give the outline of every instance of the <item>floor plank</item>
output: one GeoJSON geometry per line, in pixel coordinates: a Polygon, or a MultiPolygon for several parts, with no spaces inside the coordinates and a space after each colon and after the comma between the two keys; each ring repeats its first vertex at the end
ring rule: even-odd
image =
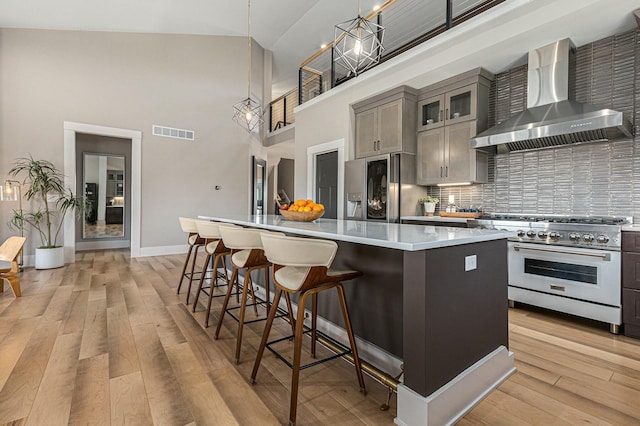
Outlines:
{"type": "Polygon", "coordinates": [[[108,355],[107,353],[87,358],[79,359],[75,383],[74,393],[70,410],[69,425],[84,425],[88,424],[103,425],[110,423],[110,394],[108,372],[108,355]]]}
{"type": "Polygon", "coordinates": [[[145,390],[144,381],[140,372],[136,372],[129,374],[120,376],[110,380],[111,413],[111,425],[128,425],[137,426],[152,425],[153,423],[145,390]]]}

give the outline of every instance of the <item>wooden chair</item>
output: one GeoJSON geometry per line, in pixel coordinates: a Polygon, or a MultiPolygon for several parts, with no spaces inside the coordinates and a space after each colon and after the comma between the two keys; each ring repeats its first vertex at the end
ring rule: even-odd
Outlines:
{"type": "Polygon", "coordinates": [[[301,349],[304,330],[305,304],[307,297],[311,296],[312,305],[311,324],[311,354],[315,359],[316,339],[317,297],[319,292],[335,288],[338,294],[347,334],[351,347],[340,355],[352,354],[361,392],[366,394],[366,390],[343,287],[341,282],[363,276],[360,271],[341,271],[329,269],[337,251],[337,242],[331,241],[262,233],[261,237],[265,256],[273,265],[273,279],[276,289],[254,365],[250,381],[254,385],[265,347],[282,339],[269,343],[268,338],[282,293],[287,296],[299,294],[298,303],[297,318],[295,322],[293,363],[286,363],[293,369],[290,402],[289,426],[295,425],[296,419],[298,390],[300,370],[334,358],[333,356],[301,366],[301,349]]]}
{"type": "Polygon", "coordinates": [[[179,294],[184,277],[189,279],[189,290],[186,296],[186,303],[188,306],[191,287],[194,276],[198,272],[194,272],[199,248],[204,246],[205,240],[198,235],[195,219],[184,217],[179,217],[179,221],[183,232],[185,232],[188,236],[188,251],[185,260],[179,284],[177,290],[177,294],[179,294]],[[186,270],[193,251],[193,255],[191,269],[191,273],[187,273],[186,270]]]}
{"type": "Polygon", "coordinates": [[[20,280],[17,274],[19,270],[19,266],[17,260],[20,253],[27,238],[14,236],[8,238],[0,247],[0,292],[4,292],[4,280],[8,281],[16,298],[21,296],[20,280]]]}

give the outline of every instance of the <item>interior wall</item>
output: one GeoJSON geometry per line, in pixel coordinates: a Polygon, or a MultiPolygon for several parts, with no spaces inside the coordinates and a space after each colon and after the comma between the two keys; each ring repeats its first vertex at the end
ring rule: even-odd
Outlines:
{"type": "MultiPolygon", "coordinates": [[[[183,215],[247,213],[249,209],[250,154],[261,151],[259,133],[248,133],[232,121],[232,106],[247,96],[247,64],[246,37],[232,37],[9,29],[0,29],[0,174],[4,175],[16,158],[30,155],[52,161],[58,168],[63,169],[63,121],[67,121],[142,131],[141,248],[184,245],[184,238],[176,217],[183,215]],[[155,136],[150,133],[154,124],[195,131],[195,142],[155,136]],[[222,189],[215,192],[214,185],[220,185],[222,189]]],[[[253,42],[252,67],[252,93],[263,94],[263,56],[261,47],[253,42]]],[[[5,223],[13,206],[0,205],[0,223],[5,223]]],[[[0,238],[5,239],[12,231],[0,225],[0,238]]],[[[33,252],[33,238],[29,238],[25,252],[33,252]]]]}

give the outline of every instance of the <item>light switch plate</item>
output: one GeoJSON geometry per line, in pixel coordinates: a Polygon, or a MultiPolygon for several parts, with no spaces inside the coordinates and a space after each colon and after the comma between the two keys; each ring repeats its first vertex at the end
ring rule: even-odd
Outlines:
{"type": "Polygon", "coordinates": [[[477,269],[477,255],[471,255],[465,257],[465,271],[469,271],[477,269]]]}

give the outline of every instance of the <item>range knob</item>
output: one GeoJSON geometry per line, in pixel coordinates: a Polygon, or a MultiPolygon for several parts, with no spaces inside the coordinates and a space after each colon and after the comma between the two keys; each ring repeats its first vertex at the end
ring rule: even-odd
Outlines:
{"type": "Polygon", "coordinates": [[[535,238],[536,234],[536,232],[531,230],[530,230],[526,232],[526,235],[530,238],[535,238]]]}
{"type": "Polygon", "coordinates": [[[537,235],[538,235],[538,237],[542,239],[546,239],[548,235],[549,234],[545,231],[539,231],[537,235]]]}
{"type": "Polygon", "coordinates": [[[593,234],[584,234],[582,237],[584,242],[593,242],[595,238],[593,234]]]}
{"type": "Polygon", "coordinates": [[[569,235],[569,239],[574,242],[578,242],[579,241],[581,237],[580,234],[576,233],[570,233],[569,235]]]}
{"type": "Polygon", "coordinates": [[[549,238],[555,241],[559,240],[562,236],[562,234],[558,232],[553,231],[549,233],[549,238]]]}
{"type": "Polygon", "coordinates": [[[517,236],[521,238],[525,236],[525,234],[526,234],[524,230],[517,230],[517,236]]]}
{"type": "Polygon", "coordinates": [[[609,242],[609,237],[606,235],[602,234],[597,236],[596,240],[598,243],[605,244],[609,242]]]}

